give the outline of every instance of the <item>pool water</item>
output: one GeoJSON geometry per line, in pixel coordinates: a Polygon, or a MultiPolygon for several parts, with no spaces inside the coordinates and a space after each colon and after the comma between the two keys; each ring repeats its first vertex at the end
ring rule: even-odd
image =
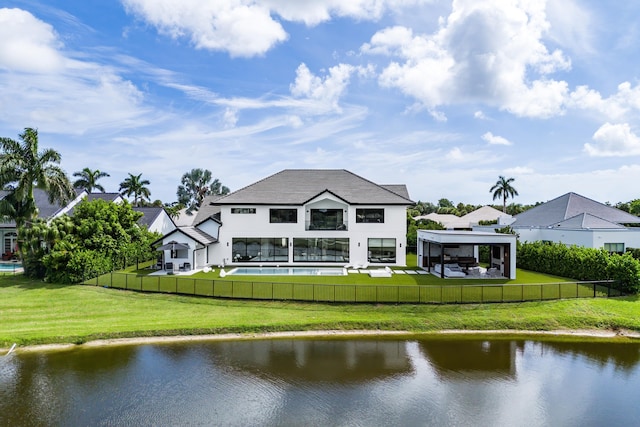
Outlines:
{"type": "Polygon", "coordinates": [[[7,271],[13,271],[22,268],[22,264],[18,263],[0,263],[0,272],[7,271]]]}
{"type": "Polygon", "coordinates": [[[229,275],[288,275],[311,276],[323,275],[334,276],[342,276],[347,274],[346,269],[339,267],[332,268],[330,267],[239,267],[227,273],[229,275]]]}

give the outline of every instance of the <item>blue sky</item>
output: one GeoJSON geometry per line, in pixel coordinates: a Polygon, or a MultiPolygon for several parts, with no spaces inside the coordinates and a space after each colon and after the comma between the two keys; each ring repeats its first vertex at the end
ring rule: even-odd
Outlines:
{"type": "Polygon", "coordinates": [[[314,0],[176,0],[66,1],[5,0],[0,11],[0,136],[15,138],[26,127],[38,127],[41,147],[53,147],[62,154],[62,167],[70,174],[85,167],[106,171],[112,176],[100,182],[111,192],[131,172],[150,180],[151,200],[175,201],[181,174],[193,168],[207,168],[233,191],[286,168],[344,168],[380,184],[407,183],[412,199],[435,202],[444,196],[452,201],[479,204],[492,203],[489,189],[500,175],[514,178],[520,204],[546,201],[571,190],[602,202],[628,201],[640,197],[640,83],[640,2],[512,0],[314,0]]]}

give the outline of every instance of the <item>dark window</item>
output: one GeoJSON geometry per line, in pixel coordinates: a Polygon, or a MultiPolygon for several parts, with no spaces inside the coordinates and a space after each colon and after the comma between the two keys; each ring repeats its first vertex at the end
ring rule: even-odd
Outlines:
{"type": "Polygon", "coordinates": [[[288,262],[288,238],[248,238],[232,238],[233,262],[288,262]]]}
{"type": "Polygon", "coordinates": [[[356,223],[384,223],[384,209],[372,209],[362,208],[360,209],[356,209],[356,223]]]}
{"type": "Polygon", "coordinates": [[[368,238],[368,261],[372,263],[396,263],[396,239],[390,238],[368,238]]]}
{"type": "Polygon", "coordinates": [[[297,223],[297,209],[270,209],[270,223],[297,223]]]}
{"type": "Polygon", "coordinates": [[[231,213],[234,214],[255,214],[256,212],[256,208],[231,208],[231,213]]]}
{"type": "Polygon", "coordinates": [[[609,252],[612,253],[617,253],[621,254],[625,251],[624,247],[624,243],[604,243],[604,249],[609,252]]]}
{"type": "Polygon", "coordinates": [[[307,230],[346,230],[347,227],[343,219],[344,218],[342,209],[311,209],[310,214],[310,220],[307,230]]]}
{"type": "Polygon", "coordinates": [[[296,262],[349,262],[349,238],[293,238],[294,256],[293,261],[296,262]]]}

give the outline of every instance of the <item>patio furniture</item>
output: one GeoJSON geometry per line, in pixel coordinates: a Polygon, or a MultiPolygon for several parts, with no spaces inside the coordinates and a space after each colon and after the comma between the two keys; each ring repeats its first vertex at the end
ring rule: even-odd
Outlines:
{"type": "MultiPolygon", "coordinates": [[[[459,265],[454,263],[455,264],[444,264],[444,277],[466,277],[466,275],[459,265]]],[[[441,264],[435,264],[434,270],[437,274],[441,274],[442,270],[441,264]]]]}
{"type": "Polygon", "coordinates": [[[174,266],[172,262],[169,262],[165,263],[165,270],[169,271],[173,271],[174,270],[174,266]]]}
{"type": "Polygon", "coordinates": [[[187,271],[191,270],[191,264],[189,262],[185,262],[184,265],[184,270],[187,271]]]}

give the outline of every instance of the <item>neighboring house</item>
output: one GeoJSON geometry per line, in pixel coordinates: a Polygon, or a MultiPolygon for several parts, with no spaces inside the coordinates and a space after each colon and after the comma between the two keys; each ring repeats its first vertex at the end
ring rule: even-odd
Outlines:
{"type": "Polygon", "coordinates": [[[528,210],[515,216],[511,226],[518,235],[521,241],[547,241],[594,248],[602,248],[611,252],[624,252],[628,247],[640,248],[640,227],[633,227],[628,225],[640,225],[640,218],[610,206],[595,201],[575,193],[568,193],[557,198],[528,210]]]}
{"type": "MultiPolygon", "coordinates": [[[[65,214],[72,215],[74,207],[81,201],[85,199],[90,200],[102,199],[108,201],[116,203],[122,203],[124,199],[119,193],[89,193],[85,190],[79,191],[73,199],[65,205],[61,205],[55,202],[50,204],[47,194],[44,190],[34,188],[34,195],[35,203],[38,209],[38,217],[43,219],[50,220],[65,214]]],[[[151,232],[158,232],[164,235],[175,228],[168,215],[163,208],[134,208],[134,210],[144,213],[144,216],[137,222],[142,226],[147,226],[151,232]]],[[[8,221],[6,222],[0,222],[0,241],[2,244],[2,254],[11,253],[16,252],[17,242],[17,233],[15,221],[8,221]]],[[[0,192],[0,200],[9,193],[4,190],[0,192]]]]}
{"type": "Polygon", "coordinates": [[[414,220],[429,219],[441,223],[446,229],[457,230],[471,230],[473,227],[478,225],[480,221],[493,221],[508,222],[511,216],[489,206],[484,206],[461,217],[450,214],[443,214],[431,213],[427,215],[415,217],[414,220]]]}
{"type": "Polygon", "coordinates": [[[210,265],[249,264],[271,265],[288,264],[323,264],[332,265],[359,264],[406,265],[406,208],[412,204],[405,185],[379,185],[345,170],[285,170],[225,196],[205,199],[192,226],[181,226],[158,241],[165,245],[173,242],[181,244],[179,251],[164,250],[164,262],[187,263],[194,269],[210,265]]]}
{"type": "Polygon", "coordinates": [[[144,215],[138,220],[138,224],[147,228],[151,232],[161,233],[161,235],[165,235],[177,228],[170,217],[162,207],[133,207],[133,211],[140,212],[144,215]]]}

